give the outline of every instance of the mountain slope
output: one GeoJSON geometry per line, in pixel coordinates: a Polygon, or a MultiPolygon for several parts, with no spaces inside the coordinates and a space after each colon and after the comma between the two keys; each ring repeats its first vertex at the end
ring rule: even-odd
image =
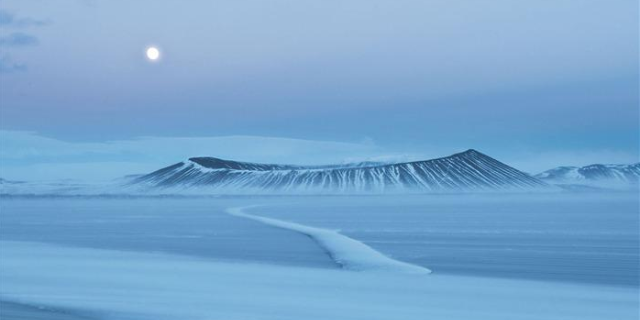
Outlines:
{"type": "Polygon", "coordinates": [[[616,164],[595,164],[582,167],[564,166],[551,169],[536,175],[535,177],[546,182],[556,184],[578,184],[598,186],[638,186],[640,179],[640,163],[626,165],[616,164]]]}
{"type": "Polygon", "coordinates": [[[447,157],[431,160],[394,164],[365,163],[360,165],[334,166],[301,166],[249,163],[202,157],[187,160],[134,179],[130,185],[149,190],[183,191],[187,190],[208,193],[359,193],[451,191],[532,189],[547,188],[547,184],[475,150],[470,150],[447,157]]]}

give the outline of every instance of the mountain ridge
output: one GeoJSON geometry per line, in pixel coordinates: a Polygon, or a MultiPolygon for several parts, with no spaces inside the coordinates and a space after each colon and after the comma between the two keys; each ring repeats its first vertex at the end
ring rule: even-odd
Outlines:
{"type": "Polygon", "coordinates": [[[335,169],[344,168],[367,167],[383,165],[385,163],[368,161],[342,164],[316,165],[302,165],[280,164],[268,164],[230,160],[213,157],[192,157],[187,160],[209,169],[231,169],[238,170],[261,171],[288,170],[299,170],[322,169],[335,169]]]}
{"type": "Polygon", "coordinates": [[[631,164],[593,164],[581,167],[577,166],[561,166],[550,169],[538,174],[534,175],[534,177],[552,184],[579,184],[595,186],[606,186],[610,187],[617,186],[623,187],[626,186],[638,186],[640,183],[640,162],[631,164]]]}
{"type": "Polygon", "coordinates": [[[427,160],[397,163],[384,164],[307,166],[295,165],[265,164],[227,160],[211,157],[194,157],[134,179],[130,184],[151,190],[196,190],[200,189],[204,192],[245,193],[345,193],[426,192],[453,191],[503,190],[514,189],[520,190],[547,189],[549,185],[476,150],[471,149],[448,156],[427,160]]]}

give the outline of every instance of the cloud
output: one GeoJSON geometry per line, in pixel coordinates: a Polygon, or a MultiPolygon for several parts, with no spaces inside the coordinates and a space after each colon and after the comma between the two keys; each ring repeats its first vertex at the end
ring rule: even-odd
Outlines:
{"type": "Polygon", "coordinates": [[[0,130],[0,177],[17,180],[30,180],[71,178],[76,179],[98,179],[115,178],[129,174],[149,172],[194,156],[210,156],[233,160],[269,163],[312,164],[340,163],[373,159],[383,154],[383,150],[370,141],[363,143],[353,143],[256,136],[184,137],[142,137],[126,140],[99,142],[71,142],[45,137],[32,132],[0,130]],[[86,168],[103,168],[94,172],[86,168]],[[41,172],[47,172],[45,177],[41,172]]]}
{"type": "Polygon", "coordinates": [[[509,157],[508,164],[532,174],[536,174],[559,166],[585,166],[593,164],[628,164],[640,162],[640,157],[637,153],[610,149],[600,149],[598,150],[568,150],[564,151],[558,150],[554,150],[538,152],[533,153],[529,152],[514,154],[509,157]]]}
{"type": "Polygon", "coordinates": [[[5,160],[9,159],[22,160],[46,157],[90,157],[98,159],[115,155],[131,158],[142,158],[146,159],[152,157],[169,161],[176,161],[195,156],[213,156],[232,159],[250,161],[279,161],[312,164],[319,164],[328,159],[334,162],[343,159],[335,154],[352,156],[360,153],[373,151],[379,148],[371,142],[365,143],[354,143],[257,136],[182,137],[140,137],[132,139],[90,143],[82,142],[71,142],[45,137],[33,132],[5,130],[0,130],[0,143],[3,147],[0,151],[0,159],[5,160]]]}
{"type": "Polygon", "coordinates": [[[15,32],[5,36],[0,36],[0,46],[11,47],[17,47],[37,45],[39,41],[35,36],[21,32],[15,32]]]}
{"type": "MultiPolygon", "coordinates": [[[[17,17],[13,14],[4,10],[0,10],[0,28],[22,28],[35,26],[36,27],[45,25],[49,23],[48,21],[35,19],[26,17],[17,17]]],[[[4,36],[0,36],[0,47],[8,48],[11,47],[21,47],[37,45],[39,42],[37,37],[23,32],[14,32],[4,36]]],[[[7,55],[2,55],[0,58],[0,74],[5,74],[19,72],[28,70],[26,64],[15,62],[7,55]]]]}
{"type": "MultiPolygon", "coordinates": [[[[101,142],[73,142],[50,138],[33,132],[6,130],[0,130],[0,178],[15,180],[71,179],[90,180],[112,179],[131,174],[146,173],[196,156],[209,156],[232,160],[265,163],[298,164],[330,164],[366,161],[399,162],[422,160],[446,156],[466,149],[453,147],[441,148],[427,148],[426,152],[414,152],[425,148],[415,148],[404,150],[391,150],[377,144],[370,138],[356,143],[257,136],[177,137],[140,137],[131,139],[101,142]]],[[[518,169],[534,174],[557,166],[568,165],[582,166],[597,163],[634,163],[639,161],[637,153],[614,150],[549,150],[536,152],[521,150],[505,153],[505,149],[479,149],[485,153],[518,169]]]]}
{"type": "Polygon", "coordinates": [[[25,64],[13,62],[13,60],[7,55],[3,55],[5,56],[0,56],[0,74],[11,73],[25,71],[27,68],[25,64]]]}
{"type": "Polygon", "coordinates": [[[0,10],[0,27],[7,27],[20,28],[36,26],[42,26],[46,25],[51,22],[47,20],[40,20],[26,17],[18,18],[13,14],[9,12],[4,10],[0,10]]]}

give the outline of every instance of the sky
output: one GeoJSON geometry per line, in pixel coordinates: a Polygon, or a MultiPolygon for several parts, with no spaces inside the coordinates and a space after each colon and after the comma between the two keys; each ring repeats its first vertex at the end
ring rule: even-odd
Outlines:
{"type": "Polygon", "coordinates": [[[562,0],[544,1],[482,0],[392,1],[362,0],[340,1],[211,1],[1,0],[0,11],[0,177],[10,179],[109,178],[149,171],[194,156],[214,156],[238,160],[311,164],[379,159],[394,161],[429,159],[473,148],[527,172],[538,172],[555,166],[639,162],[639,1],[562,0]],[[146,47],[158,46],[162,57],[154,63],[145,58],[146,47]]]}

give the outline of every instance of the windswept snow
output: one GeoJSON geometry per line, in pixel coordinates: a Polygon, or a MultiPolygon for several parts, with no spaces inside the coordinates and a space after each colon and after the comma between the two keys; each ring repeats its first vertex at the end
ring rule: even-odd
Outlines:
{"type": "Polygon", "coordinates": [[[390,258],[361,242],[345,236],[334,230],[329,230],[307,226],[295,223],[269,218],[246,213],[244,210],[254,206],[249,206],[245,207],[228,208],[227,212],[232,215],[257,221],[268,225],[293,231],[307,235],[316,241],[319,245],[325,249],[335,262],[342,266],[344,269],[362,271],[383,271],[416,274],[428,274],[432,272],[429,269],[399,261],[390,258]]]}
{"type": "Polygon", "coordinates": [[[437,319],[546,320],[638,319],[637,278],[637,196],[617,195],[610,199],[536,199],[526,200],[514,195],[469,195],[465,196],[303,197],[232,197],[168,199],[117,199],[81,198],[2,199],[0,214],[0,318],[12,319],[16,313],[26,319],[176,320],[290,320],[334,319],[339,320],[437,319]],[[376,251],[416,264],[434,268],[430,275],[405,271],[376,251]],[[362,273],[337,269],[326,248],[332,248],[334,256],[362,273]],[[246,213],[240,208],[252,204],[267,204],[246,213]],[[230,215],[223,210],[240,207],[239,216],[230,215]],[[354,238],[376,249],[364,247],[354,238]]]}
{"type": "Polygon", "coordinates": [[[209,260],[159,254],[66,247],[24,242],[0,242],[0,295],[4,301],[94,315],[101,319],[207,320],[214,319],[237,320],[312,320],[316,319],[371,320],[395,319],[410,320],[438,319],[455,320],[487,319],[498,320],[593,320],[626,320],[637,319],[638,311],[637,290],[632,288],[573,285],[554,283],[433,275],[428,277],[390,273],[347,272],[338,270],[214,262],[209,260]]]}

